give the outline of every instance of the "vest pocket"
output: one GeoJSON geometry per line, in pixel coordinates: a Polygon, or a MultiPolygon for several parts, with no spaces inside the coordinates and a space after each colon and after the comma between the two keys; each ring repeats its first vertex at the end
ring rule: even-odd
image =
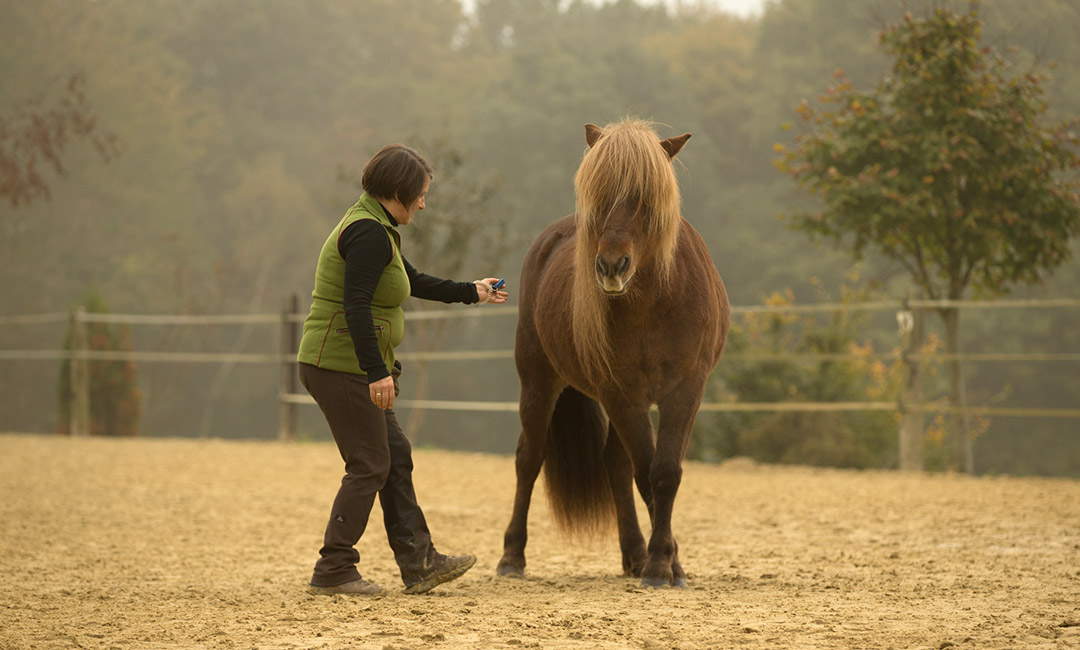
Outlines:
{"type": "Polygon", "coordinates": [[[379,349],[382,356],[385,361],[391,349],[391,324],[389,320],[376,317],[373,320],[373,326],[378,343],[379,349]]]}
{"type": "Polygon", "coordinates": [[[348,333],[348,328],[344,320],[344,310],[327,313],[326,327],[322,334],[323,339],[320,345],[315,365],[323,368],[324,362],[331,367],[337,367],[343,362],[356,357],[348,333]]]}
{"type": "MultiPolygon", "coordinates": [[[[350,331],[348,327],[340,328],[335,330],[335,333],[340,334],[344,334],[350,331]]],[[[383,329],[383,325],[374,325],[373,327],[377,334],[383,329]]]]}

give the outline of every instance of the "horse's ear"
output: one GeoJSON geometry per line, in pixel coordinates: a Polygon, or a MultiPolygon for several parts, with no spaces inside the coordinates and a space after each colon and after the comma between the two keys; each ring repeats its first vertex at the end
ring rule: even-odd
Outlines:
{"type": "Polygon", "coordinates": [[[661,145],[668,155],[669,159],[673,159],[679,152],[690,138],[692,134],[688,133],[683,134],[683,135],[666,139],[660,142],[661,145]]]}
{"type": "Polygon", "coordinates": [[[595,144],[602,134],[602,129],[596,125],[588,122],[585,126],[585,138],[587,143],[590,148],[595,144]]]}

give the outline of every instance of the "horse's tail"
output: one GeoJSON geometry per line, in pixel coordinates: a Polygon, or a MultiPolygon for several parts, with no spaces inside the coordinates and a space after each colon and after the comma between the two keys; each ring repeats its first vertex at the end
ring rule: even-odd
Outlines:
{"type": "Polygon", "coordinates": [[[546,456],[543,466],[548,497],[556,523],[564,531],[589,535],[605,532],[614,520],[614,503],[604,460],[604,451],[607,435],[607,420],[599,404],[573,388],[567,386],[558,398],[549,429],[546,456]]]}

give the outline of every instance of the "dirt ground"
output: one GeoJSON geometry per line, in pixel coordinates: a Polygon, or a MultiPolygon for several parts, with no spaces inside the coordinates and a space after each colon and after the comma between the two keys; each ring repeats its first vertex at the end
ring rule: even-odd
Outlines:
{"type": "Polygon", "coordinates": [[[739,459],[717,466],[688,463],[676,507],[674,528],[691,584],[689,590],[641,590],[635,580],[622,577],[615,535],[586,544],[565,539],[554,529],[541,489],[532,510],[526,579],[495,576],[513,491],[513,461],[507,457],[428,450],[415,452],[417,489],[440,551],[476,553],[479,564],[462,578],[422,596],[404,596],[377,512],[360,547],[363,576],[392,589],[379,598],[309,595],[305,587],[342,469],[333,444],[171,439],[89,439],[9,434],[0,438],[0,649],[50,648],[439,649],[474,648],[1080,648],[1080,481],[936,476],[761,466],[739,459]]]}

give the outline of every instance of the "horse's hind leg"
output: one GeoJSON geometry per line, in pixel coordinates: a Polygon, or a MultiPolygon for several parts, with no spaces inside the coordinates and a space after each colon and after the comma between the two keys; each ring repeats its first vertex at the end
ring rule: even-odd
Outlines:
{"type": "Polygon", "coordinates": [[[497,574],[507,576],[523,576],[526,563],[524,551],[527,540],[527,517],[534,485],[546,456],[548,430],[557,397],[561,389],[557,389],[550,384],[539,385],[534,381],[526,381],[523,376],[520,405],[520,415],[522,426],[515,457],[516,485],[512,517],[504,535],[504,553],[497,566],[497,574]]]}
{"type": "Polygon", "coordinates": [[[633,468],[626,450],[613,425],[609,425],[609,429],[605,450],[605,463],[617,514],[619,537],[624,575],[628,576],[639,577],[647,559],[646,545],[638,521],[633,492],[633,468]]]}

